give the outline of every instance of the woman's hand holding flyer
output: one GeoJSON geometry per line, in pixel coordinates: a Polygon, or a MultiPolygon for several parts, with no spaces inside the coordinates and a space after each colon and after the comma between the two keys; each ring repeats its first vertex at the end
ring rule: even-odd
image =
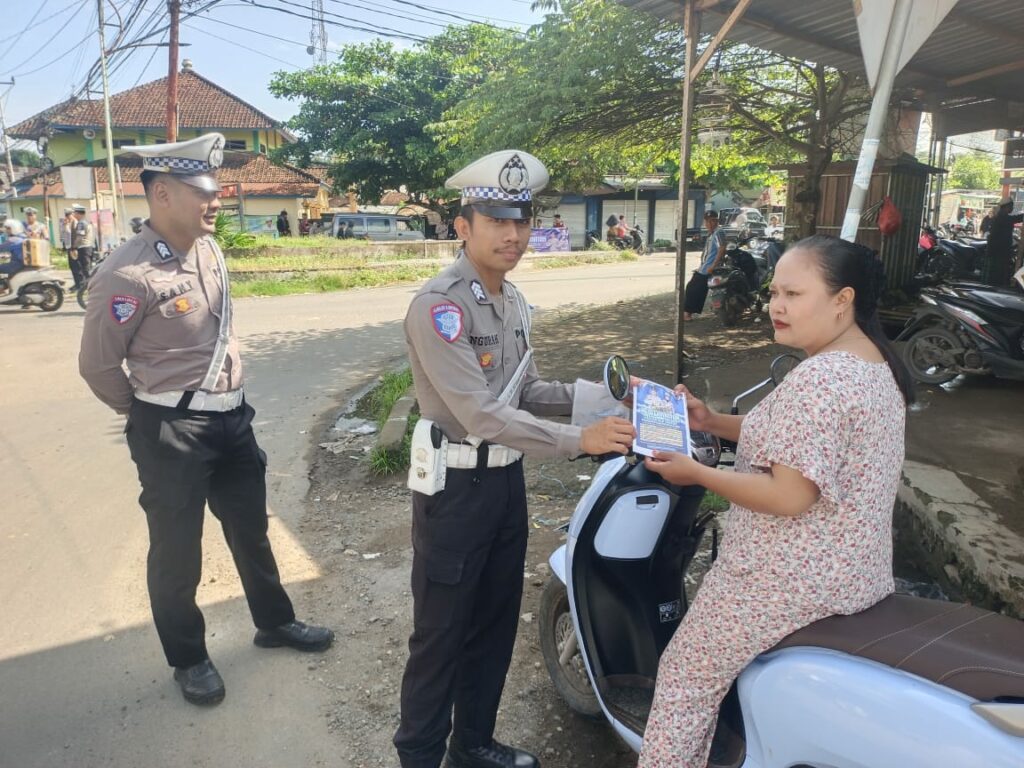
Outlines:
{"type": "Polygon", "coordinates": [[[634,389],[632,420],[637,433],[633,445],[634,452],[646,456],[651,456],[656,452],[674,452],[689,456],[690,450],[689,430],[686,395],[650,381],[643,380],[638,382],[634,389]]]}

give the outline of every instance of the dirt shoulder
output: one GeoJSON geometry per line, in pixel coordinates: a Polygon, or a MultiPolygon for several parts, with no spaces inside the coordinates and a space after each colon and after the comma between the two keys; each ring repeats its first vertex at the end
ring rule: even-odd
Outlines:
{"type": "MultiPolygon", "coordinates": [[[[323,571],[323,579],[305,595],[314,615],[333,622],[340,629],[338,646],[309,669],[315,678],[334,693],[332,705],[324,715],[338,751],[353,766],[389,766],[398,764],[390,741],[398,722],[400,685],[411,624],[410,567],[410,499],[402,478],[370,478],[364,461],[373,436],[352,437],[345,450],[336,454],[314,447],[310,491],[301,536],[323,571]]],[[[542,662],[537,632],[538,605],[542,588],[549,575],[547,559],[564,538],[555,528],[568,519],[595,468],[589,461],[527,460],[530,532],[519,633],[498,723],[498,738],[537,752],[546,768],[581,766],[620,768],[635,765],[635,756],[603,725],[574,715],[555,692],[542,662]]],[[[668,383],[671,378],[673,294],[664,295],[579,311],[538,313],[534,336],[539,367],[544,378],[572,381],[579,377],[596,380],[608,354],[624,354],[639,375],[668,383]]],[[[699,389],[702,370],[759,355],[770,356],[773,348],[765,326],[748,321],[725,336],[716,318],[693,322],[694,388],[699,389]]],[[[345,437],[332,429],[336,413],[319,426],[316,444],[345,437]]]]}

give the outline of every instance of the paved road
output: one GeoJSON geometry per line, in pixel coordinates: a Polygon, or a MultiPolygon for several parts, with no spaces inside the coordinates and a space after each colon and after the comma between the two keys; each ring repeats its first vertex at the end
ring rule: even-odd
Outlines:
{"type": "MultiPolygon", "coordinates": [[[[199,711],[183,702],[170,677],[151,624],[144,584],[146,541],[144,518],[137,506],[137,482],[122,435],[123,421],[96,401],[77,375],[76,362],[83,314],[72,301],[56,313],[0,308],[0,473],[4,502],[0,522],[0,606],[0,764],[25,768],[60,766],[346,766],[346,757],[333,752],[327,734],[326,691],[302,659],[288,651],[261,651],[251,645],[252,627],[230,559],[214,527],[208,525],[200,600],[207,618],[210,651],[226,680],[228,699],[214,710],[199,711]]],[[[270,456],[271,534],[284,578],[302,616],[305,597],[317,589],[318,568],[292,533],[303,509],[312,428],[324,417],[337,411],[344,393],[352,392],[405,354],[400,322],[414,289],[408,286],[330,294],[236,301],[236,325],[242,337],[247,390],[257,410],[257,434],[270,456]]],[[[523,271],[516,279],[539,309],[576,304],[596,304],[672,290],[675,261],[655,255],[634,263],[545,271],[523,271]]]]}

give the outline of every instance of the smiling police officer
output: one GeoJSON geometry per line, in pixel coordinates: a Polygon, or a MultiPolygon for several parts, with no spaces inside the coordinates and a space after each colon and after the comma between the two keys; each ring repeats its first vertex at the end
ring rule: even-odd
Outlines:
{"type": "Polygon", "coordinates": [[[201,574],[201,538],[206,503],[222,524],[257,630],[253,642],[260,647],[288,646],[305,651],[321,651],[332,645],[333,632],[296,621],[292,605],[282,586],[267,534],[266,491],[266,455],[258,446],[251,427],[254,411],[244,398],[238,342],[233,329],[228,277],[222,253],[211,236],[220,204],[215,173],[221,162],[224,136],[214,132],[186,142],[135,148],[143,161],[142,181],[151,213],[140,234],[113,252],[91,281],[79,362],[81,374],[100,401],[127,417],[125,432],[142,488],[140,503],[146,513],[150,539],[147,579],[154,620],[167,659],[187,701],[197,704],[215,704],[225,696],[224,682],[206,653],[204,619],[194,599],[201,574]]]}
{"type": "Polygon", "coordinates": [[[542,163],[527,152],[508,150],[483,157],[450,178],[446,186],[462,190],[462,210],[454,225],[465,246],[454,264],[424,285],[412,302],[404,323],[421,418],[413,444],[409,486],[414,489],[412,526],[414,626],[401,694],[401,723],[394,739],[403,768],[438,768],[451,732],[447,764],[452,768],[531,768],[540,764],[532,754],[498,743],[493,737],[497,712],[516,637],[527,541],[527,512],[522,453],[566,457],[627,451],[634,435],[631,423],[622,419],[607,419],[584,429],[538,417],[571,414],[574,386],[540,380],[530,343],[530,309],[524,297],[504,276],[517,265],[529,245],[533,192],[546,186],[548,175],[542,163]]]}

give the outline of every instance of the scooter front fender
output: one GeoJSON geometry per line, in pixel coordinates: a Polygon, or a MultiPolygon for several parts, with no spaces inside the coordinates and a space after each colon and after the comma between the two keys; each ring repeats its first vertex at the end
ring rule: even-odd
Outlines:
{"type": "Polygon", "coordinates": [[[918,331],[924,327],[932,325],[937,321],[944,323],[950,322],[950,318],[946,315],[932,308],[925,308],[915,312],[895,339],[896,342],[902,342],[906,341],[918,331]]]}
{"type": "Polygon", "coordinates": [[[564,543],[556,549],[551,555],[548,562],[552,572],[563,584],[567,584],[567,570],[566,566],[567,554],[567,547],[564,543]]]}

